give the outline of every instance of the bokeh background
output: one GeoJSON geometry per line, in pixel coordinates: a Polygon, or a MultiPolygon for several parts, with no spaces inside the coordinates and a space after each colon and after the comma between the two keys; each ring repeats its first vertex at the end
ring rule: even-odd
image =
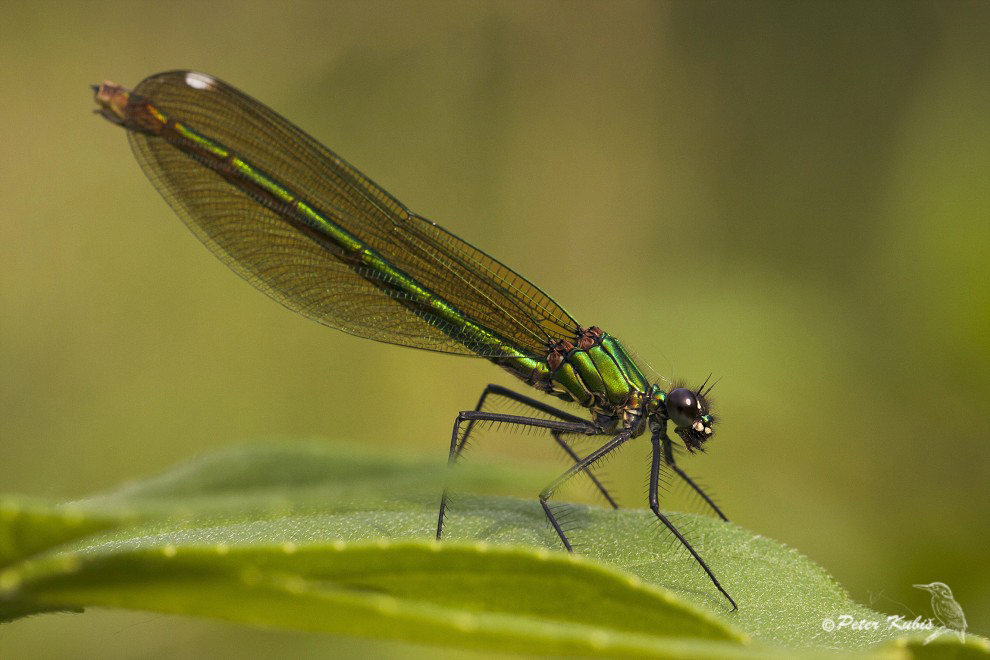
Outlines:
{"type": "MultiPolygon", "coordinates": [[[[928,596],[910,585],[938,580],[950,585],[974,632],[990,634],[990,412],[990,3],[555,2],[59,3],[7,1],[0,24],[0,447],[0,490],[60,499],[80,497],[159,470],[213,448],[271,437],[325,437],[435,454],[441,463],[454,412],[471,407],[485,382],[514,383],[488,363],[381,345],[336,333],[288,312],[242,282],[200,246],[145,180],[120,130],[95,116],[88,84],[108,78],[131,85],[160,70],[194,67],[225,79],[272,106],[364,170],[406,204],[480,246],[533,279],[581,320],[617,335],[657,372],[698,381],[714,371],[722,424],[708,454],[684,465],[711,485],[734,522],[791,545],[820,563],[857,598],[887,612],[930,615],[928,596]]],[[[94,611],[81,616],[44,616],[0,628],[0,655],[7,657],[186,657],[407,652],[405,647],[268,631],[149,614],[94,611]]],[[[627,505],[644,505],[645,441],[608,465],[610,479],[627,505]]],[[[488,435],[484,452],[521,463],[555,456],[530,438],[488,435]]],[[[534,482],[510,494],[531,495],[542,485],[534,482]]]]}

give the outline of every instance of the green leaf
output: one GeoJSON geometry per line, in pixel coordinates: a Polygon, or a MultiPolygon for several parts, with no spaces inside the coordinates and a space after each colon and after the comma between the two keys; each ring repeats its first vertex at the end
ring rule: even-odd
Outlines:
{"type": "MultiPolygon", "coordinates": [[[[873,656],[945,657],[943,653],[987,655],[986,641],[969,635],[965,646],[945,635],[925,646],[923,633],[906,636],[887,625],[887,617],[854,603],[823,570],[792,549],[733,525],[702,517],[671,514],[740,605],[734,613],[687,553],[664,532],[650,512],[565,505],[562,514],[582,554],[562,553],[537,501],[490,497],[455,496],[442,544],[432,540],[444,470],[433,461],[373,454],[324,443],[289,443],[231,449],[190,463],[161,476],[128,485],[113,493],[58,507],[11,497],[0,502],[0,619],[10,620],[32,613],[103,606],[202,616],[244,623],[480,649],[545,654],[665,657],[717,657],[814,656],[837,648],[873,656]],[[822,621],[844,616],[875,624],[825,632],[822,621]]],[[[483,489],[515,477],[512,469],[459,469],[459,489],[483,489]]]]}

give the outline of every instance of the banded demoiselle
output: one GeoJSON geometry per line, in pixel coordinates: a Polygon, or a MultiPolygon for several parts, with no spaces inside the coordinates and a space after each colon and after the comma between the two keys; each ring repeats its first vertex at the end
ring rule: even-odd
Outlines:
{"type": "MultiPolygon", "coordinates": [[[[538,495],[551,526],[568,552],[573,547],[548,501],[560,485],[584,472],[614,508],[617,504],[592,471],[598,461],[648,429],[652,447],[649,508],[688,551],[735,610],[736,604],[702,558],[658,506],[660,467],[669,468],[701,496],[714,513],[726,520],[720,509],[675,462],[673,442],[667,431],[668,420],[687,451],[702,450],[716,424],[707,399],[710,389],[675,386],[666,391],[648,380],[617,339],[595,326],[581,326],[547,294],[512,269],[434,223],[418,216],[347,162],[268,107],[212,76],[188,71],[170,71],[149,76],[132,91],[110,82],[94,87],[98,114],[125,128],[138,163],[166,201],[201,241],[239,275],[285,306],[323,324],[362,337],[431,351],[486,358],[543,393],[587,409],[586,419],[498,385],[487,385],[474,410],[461,412],[454,421],[448,461],[453,466],[477,423],[502,423],[545,430],[569,457],[573,464],[538,495]],[[499,397],[532,409],[534,417],[484,411],[487,397],[499,397]],[[599,448],[583,456],[573,448],[575,434],[608,438],[599,448]]],[[[442,538],[447,502],[445,490],[440,503],[436,539],[442,538]]]]}

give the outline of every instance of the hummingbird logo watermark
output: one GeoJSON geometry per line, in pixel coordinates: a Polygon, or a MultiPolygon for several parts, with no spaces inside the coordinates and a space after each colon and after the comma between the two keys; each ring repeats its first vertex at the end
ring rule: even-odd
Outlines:
{"type": "Polygon", "coordinates": [[[951,590],[946,584],[939,582],[934,582],[929,584],[915,584],[914,587],[930,592],[932,596],[931,605],[936,618],[941,622],[943,627],[938,629],[925,639],[924,644],[927,644],[947,630],[955,631],[961,642],[965,642],[965,630],[967,626],[966,620],[961,607],[953,598],[951,590]]]}

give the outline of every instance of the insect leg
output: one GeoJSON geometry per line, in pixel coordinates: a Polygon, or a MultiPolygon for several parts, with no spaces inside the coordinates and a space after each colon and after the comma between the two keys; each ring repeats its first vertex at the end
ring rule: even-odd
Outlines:
{"type": "Polygon", "coordinates": [[[660,511],[658,492],[660,462],[664,457],[664,448],[661,442],[661,431],[657,430],[651,435],[652,449],[652,456],[649,495],[649,503],[651,509],[657,517],[675,536],[702,568],[716,587],[726,598],[731,603],[733,612],[738,608],[735,602],[723,587],[706,563],[681,533],[665,515],[660,511]]]}
{"type": "Polygon", "coordinates": [[[548,501],[558,487],[578,473],[584,471],[606,455],[619,447],[631,438],[631,431],[624,430],[606,443],[576,463],[541,491],[539,498],[544,511],[565,547],[570,552],[574,551],[558,521],[549,506],[548,501]]]}
{"type": "MultiPolygon", "coordinates": [[[[489,395],[502,397],[539,411],[563,421],[588,424],[588,430],[584,433],[592,433],[596,430],[587,420],[505,387],[493,384],[489,384],[482,393],[475,410],[480,411],[489,395]]],[[[588,468],[585,473],[612,508],[618,508],[618,504],[595,474],[588,468]]],[[[551,435],[555,441],[576,464],[581,458],[562,435],[560,431],[553,430],[551,435]]],[[[468,423],[464,433],[461,437],[455,455],[460,456],[473,428],[474,420],[468,423]]]]}
{"type": "MultiPolygon", "coordinates": [[[[587,420],[549,405],[543,402],[518,393],[508,388],[490,383],[482,393],[474,410],[481,411],[489,395],[505,397],[510,400],[515,401],[535,410],[542,412],[559,420],[576,423],[582,423],[591,428],[591,423],[587,420]]],[[[474,420],[470,420],[457,448],[457,454],[459,455],[467,441],[468,437],[474,428],[474,420]]]]}
{"type": "MultiPolygon", "coordinates": [[[[460,428],[463,423],[473,424],[475,422],[492,422],[547,429],[552,432],[567,433],[586,433],[593,432],[594,428],[591,422],[574,417],[579,421],[551,420],[514,415],[486,412],[477,410],[461,412],[456,418],[452,432],[448,461],[448,467],[452,466],[457,459],[459,450],[463,445],[459,442],[460,428]]],[[[442,495],[438,517],[437,534],[436,539],[441,539],[448,495],[448,491],[446,487],[442,495]]]]}
{"type": "Polygon", "coordinates": [[[661,429],[660,435],[663,448],[663,452],[664,462],[701,497],[706,504],[724,521],[728,521],[727,517],[702,488],[698,485],[684,472],[675,464],[672,442],[666,432],[666,429],[661,429]]]}

